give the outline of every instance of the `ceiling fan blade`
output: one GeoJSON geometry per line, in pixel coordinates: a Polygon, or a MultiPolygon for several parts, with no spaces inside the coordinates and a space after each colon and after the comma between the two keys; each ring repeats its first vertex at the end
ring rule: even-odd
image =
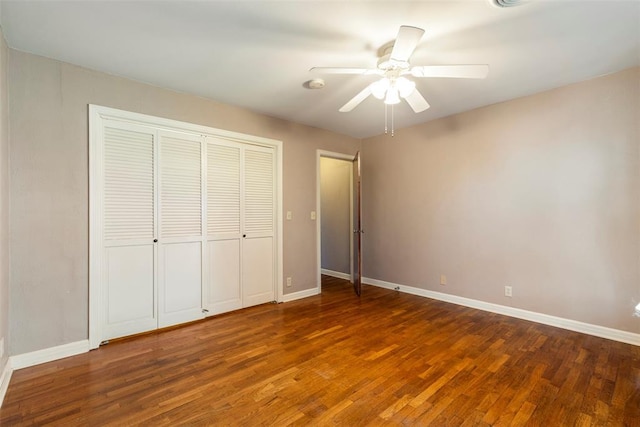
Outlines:
{"type": "Polygon", "coordinates": [[[455,78],[469,78],[482,79],[486,78],[489,70],[489,66],[485,64],[480,64],[478,65],[450,65],[428,66],[415,66],[410,69],[410,74],[416,77],[432,77],[455,78]]]}
{"type": "Polygon", "coordinates": [[[417,89],[414,89],[408,96],[404,98],[407,102],[414,112],[418,113],[424,111],[430,107],[427,102],[417,89]]]}
{"type": "Polygon", "coordinates": [[[380,74],[380,70],[374,69],[358,68],[336,67],[312,67],[309,71],[318,73],[329,74],[352,74],[363,75],[380,74]]]}
{"type": "Polygon", "coordinates": [[[424,33],[424,30],[420,28],[408,26],[401,26],[399,31],[391,53],[391,59],[400,62],[408,62],[409,58],[418,44],[424,33]]]}
{"type": "Polygon", "coordinates": [[[357,106],[369,96],[371,95],[371,85],[369,85],[360,92],[349,101],[343,106],[338,110],[341,112],[349,112],[357,106]]]}

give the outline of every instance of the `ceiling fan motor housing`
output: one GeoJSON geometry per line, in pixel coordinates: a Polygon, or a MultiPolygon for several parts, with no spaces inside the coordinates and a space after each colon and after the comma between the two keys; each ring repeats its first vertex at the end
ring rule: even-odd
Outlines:
{"type": "Polygon", "coordinates": [[[377,64],[377,68],[384,71],[399,70],[405,70],[409,69],[410,65],[408,61],[399,61],[391,58],[391,54],[386,54],[379,58],[377,64]]]}

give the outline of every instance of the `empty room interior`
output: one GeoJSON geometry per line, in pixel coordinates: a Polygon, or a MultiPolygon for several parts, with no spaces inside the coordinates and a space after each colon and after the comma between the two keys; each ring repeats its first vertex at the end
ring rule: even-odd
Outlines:
{"type": "Polygon", "coordinates": [[[0,425],[435,425],[640,426],[640,2],[634,0],[296,1],[124,1],[0,0],[0,425]]]}

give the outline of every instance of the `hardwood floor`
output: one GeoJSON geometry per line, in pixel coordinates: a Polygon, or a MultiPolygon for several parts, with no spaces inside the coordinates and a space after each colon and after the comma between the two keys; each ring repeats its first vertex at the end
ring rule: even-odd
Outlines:
{"type": "Polygon", "coordinates": [[[597,425],[640,426],[640,347],[634,346],[366,285],[359,300],[345,281],[324,277],[322,295],[279,305],[268,304],[217,317],[185,327],[115,342],[89,353],[14,372],[0,415],[0,425],[217,425],[402,425],[467,426],[490,425],[579,426],[597,425]]]}

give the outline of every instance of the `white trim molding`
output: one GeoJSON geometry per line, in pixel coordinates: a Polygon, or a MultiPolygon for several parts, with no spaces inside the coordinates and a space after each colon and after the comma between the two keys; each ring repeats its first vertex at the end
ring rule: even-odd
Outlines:
{"type": "Polygon", "coordinates": [[[2,371],[0,375],[0,407],[1,407],[8,388],[13,371],[11,367],[11,360],[12,359],[8,358],[2,371]]]}
{"type": "Polygon", "coordinates": [[[327,275],[329,276],[347,280],[351,280],[351,276],[349,273],[345,273],[326,269],[321,269],[321,274],[323,275],[327,275]]]}
{"type": "Polygon", "coordinates": [[[573,320],[501,305],[444,293],[427,290],[375,279],[362,277],[363,283],[379,287],[393,290],[446,302],[508,316],[586,334],[629,344],[640,346],[640,334],[620,330],[573,320]]]}
{"type": "MultiPolygon", "coordinates": [[[[317,293],[321,293],[321,276],[323,269],[321,268],[322,262],[321,236],[322,232],[321,225],[322,218],[321,203],[321,159],[322,157],[353,162],[355,155],[335,152],[320,149],[316,149],[316,154],[316,267],[317,293]]],[[[350,225],[349,229],[353,231],[353,173],[350,174],[349,196],[350,204],[349,208],[350,216],[350,225]]],[[[354,262],[353,257],[353,234],[350,232],[350,247],[349,251],[350,263],[350,268],[351,274],[347,277],[339,276],[348,280],[352,279],[354,262]]]]}
{"type": "Polygon", "coordinates": [[[8,358],[0,376],[0,407],[1,407],[5,397],[13,371],[57,360],[84,353],[89,352],[89,340],[83,340],[62,345],[13,356],[8,358]]]}
{"type": "Polygon", "coordinates": [[[314,287],[314,288],[287,294],[285,294],[284,293],[282,302],[288,302],[313,296],[320,294],[320,290],[314,287]]]}
{"type": "Polygon", "coordinates": [[[89,350],[89,340],[83,340],[62,345],[13,356],[10,357],[10,361],[12,370],[16,370],[33,366],[88,352],[89,350]]]}

